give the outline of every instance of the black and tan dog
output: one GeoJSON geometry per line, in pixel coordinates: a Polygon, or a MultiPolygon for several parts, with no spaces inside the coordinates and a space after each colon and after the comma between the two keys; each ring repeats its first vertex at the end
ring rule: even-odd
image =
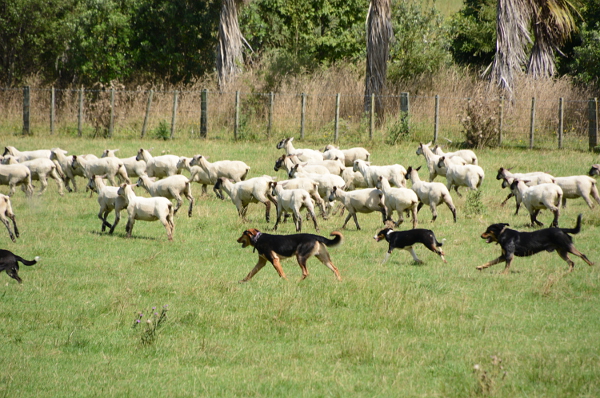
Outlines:
{"type": "Polygon", "coordinates": [[[418,243],[422,244],[431,251],[439,255],[444,262],[446,262],[442,248],[443,242],[438,242],[432,230],[424,229],[414,229],[403,231],[395,231],[391,228],[387,227],[379,231],[373,238],[378,242],[384,239],[389,243],[389,248],[382,263],[386,263],[394,248],[406,250],[410,252],[415,262],[422,263],[422,262],[417,256],[413,248],[414,245],[418,243]]]}
{"type": "Polygon", "coordinates": [[[569,264],[569,273],[574,269],[574,263],[568,256],[569,252],[581,258],[590,266],[594,264],[587,257],[576,249],[569,234],[576,234],[580,232],[581,226],[582,215],[580,214],[577,219],[577,224],[573,229],[552,227],[530,232],[521,232],[507,228],[509,224],[503,223],[491,224],[481,236],[488,243],[496,242],[502,247],[502,255],[496,259],[477,267],[478,270],[482,270],[491,266],[502,262],[506,262],[505,268],[503,273],[508,273],[510,267],[513,260],[514,256],[523,257],[532,255],[542,251],[546,251],[551,252],[556,250],[560,257],[569,264]]]}
{"type": "Polygon", "coordinates": [[[257,264],[241,282],[247,282],[259,271],[266,265],[267,261],[271,263],[282,278],[287,279],[281,265],[279,260],[295,256],[302,270],[302,280],[306,278],[309,274],[306,265],[307,260],[312,256],[316,257],[325,265],[334,272],[337,279],[341,280],[339,271],[332,262],[326,247],[333,247],[338,245],[342,242],[343,238],[342,234],[338,232],[332,232],[333,240],[317,235],[304,233],[288,235],[274,235],[260,232],[259,230],[252,228],[243,232],[242,236],[236,241],[242,244],[242,247],[253,246],[258,253],[259,257],[257,264]]]}
{"type": "Polygon", "coordinates": [[[34,260],[30,261],[26,260],[15,254],[7,250],[0,250],[0,272],[5,271],[8,275],[16,280],[20,283],[22,283],[22,279],[18,275],[19,266],[18,261],[27,266],[35,265],[39,260],[39,256],[36,256],[34,260]]]}

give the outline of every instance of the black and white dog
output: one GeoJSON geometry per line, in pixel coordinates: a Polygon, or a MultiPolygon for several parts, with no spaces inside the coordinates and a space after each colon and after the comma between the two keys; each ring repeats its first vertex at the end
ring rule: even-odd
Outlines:
{"type": "Polygon", "coordinates": [[[388,227],[381,230],[373,237],[378,242],[384,239],[389,243],[389,248],[382,264],[386,262],[394,249],[403,249],[410,252],[415,262],[422,263],[422,262],[417,256],[413,248],[416,243],[420,243],[433,252],[439,255],[444,262],[446,262],[443,252],[441,248],[445,239],[442,240],[442,242],[438,242],[432,230],[424,229],[414,229],[403,231],[393,231],[393,229],[388,227]]]}
{"type": "Polygon", "coordinates": [[[8,275],[16,280],[20,283],[22,283],[22,279],[18,275],[19,266],[18,261],[27,266],[35,265],[41,258],[37,256],[31,261],[26,260],[21,257],[16,255],[8,250],[4,250],[0,249],[0,272],[5,271],[8,275]]]}

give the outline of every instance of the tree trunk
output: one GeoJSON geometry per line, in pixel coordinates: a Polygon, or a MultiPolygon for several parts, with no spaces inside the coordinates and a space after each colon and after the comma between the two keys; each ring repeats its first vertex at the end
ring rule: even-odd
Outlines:
{"type": "Polygon", "coordinates": [[[242,70],[243,60],[243,46],[242,35],[239,27],[236,0],[223,0],[219,23],[217,57],[216,64],[218,73],[219,85],[222,88],[226,87],[242,70]]]}
{"type": "Polygon", "coordinates": [[[390,42],[393,38],[393,31],[391,21],[391,13],[390,0],[371,0],[367,20],[367,30],[366,46],[367,52],[366,67],[365,88],[364,111],[369,112],[371,105],[371,94],[375,94],[375,110],[378,115],[383,115],[383,102],[380,96],[384,94],[386,85],[387,63],[389,56],[389,46],[390,42]]]}

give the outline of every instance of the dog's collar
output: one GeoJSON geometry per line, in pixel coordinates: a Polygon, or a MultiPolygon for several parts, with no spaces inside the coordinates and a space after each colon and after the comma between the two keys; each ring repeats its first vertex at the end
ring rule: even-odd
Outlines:
{"type": "Polygon", "coordinates": [[[390,233],[394,232],[391,228],[386,234],[386,236],[392,234],[390,233]]]}
{"type": "Polygon", "coordinates": [[[508,226],[504,226],[500,232],[498,236],[502,235],[502,233],[506,230],[508,226]]]}
{"type": "Polygon", "coordinates": [[[251,241],[253,246],[253,252],[257,251],[256,250],[256,246],[255,246],[257,241],[260,237],[262,234],[263,233],[259,231],[256,235],[250,238],[251,241]]]}

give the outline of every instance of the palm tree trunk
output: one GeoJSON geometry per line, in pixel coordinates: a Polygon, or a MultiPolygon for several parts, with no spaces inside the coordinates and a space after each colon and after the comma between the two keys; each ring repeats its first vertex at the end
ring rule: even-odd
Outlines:
{"type": "Polygon", "coordinates": [[[389,56],[389,46],[390,42],[393,38],[393,31],[391,21],[391,13],[390,0],[371,0],[367,20],[367,50],[364,106],[365,112],[369,111],[371,104],[371,94],[375,94],[376,98],[375,111],[379,115],[383,114],[383,103],[380,96],[383,95],[386,85],[387,63],[389,56]]]}
{"type": "Polygon", "coordinates": [[[242,71],[243,59],[243,46],[242,35],[239,27],[238,20],[237,6],[235,0],[223,0],[220,17],[216,66],[218,72],[219,86],[223,88],[242,71]]]}

